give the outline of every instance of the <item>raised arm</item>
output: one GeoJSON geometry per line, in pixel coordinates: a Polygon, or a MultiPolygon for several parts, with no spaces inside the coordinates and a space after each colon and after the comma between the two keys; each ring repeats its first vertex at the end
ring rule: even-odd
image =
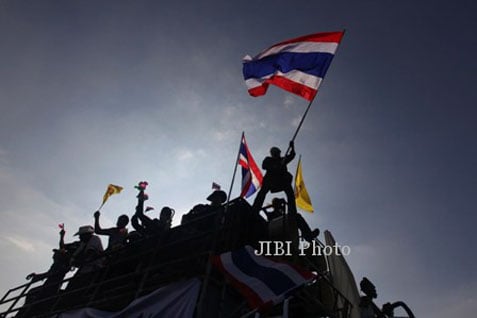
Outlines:
{"type": "Polygon", "coordinates": [[[102,229],[99,223],[100,211],[96,211],[94,214],[94,220],[95,218],[94,226],[94,230],[96,234],[101,235],[111,235],[112,233],[111,229],[102,229]]]}
{"type": "Polygon", "coordinates": [[[151,218],[150,218],[142,213],[141,214],[137,214],[137,216],[141,222],[143,227],[149,227],[154,226],[154,223],[151,218]]]}
{"type": "Polygon", "coordinates": [[[65,234],[65,230],[62,228],[59,234],[60,234],[59,247],[60,250],[64,250],[65,248],[64,238],[65,234]]]}
{"type": "Polygon", "coordinates": [[[138,199],[138,203],[136,207],[136,211],[135,214],[131,220],[132,223],[134,228],[138,231],[141,231],[136,228],[138,224],[141,228],[153,226],[154,222],[148,216],[144,215],[144,203],[148,198],[147,194],[144,193],[144,190],[141,190],[138,195],[137,197],[138,199]],[[139,225],[139,224],[138,221],[139,219],[143,225],[139,225]]]}
{"type": "Polygon", "coordinates": [[[135,214],[139,217],[141,217],[143,214],[144,216],[144,200],[145,202],[148,198],[147,194],[144,193],[144,190],[140,190],[139,194],[137,195],[138,201],[135,214]]]}
{"type": "Polygon", "coordinates": [[[290,153],[287,153],[284,159],[284,163],[287,164],[292,161],[295,157],[296,155],[294,147],[294,142],[292,141],[290,141],[289,145],[290,153]]]}
{"type": "Polygon", "coordinates": [[[136,214],[134,214],[131,219],[131,224],[135,230],[139,233],[144,234],[145,232],[145,230],[143,226],[139,223],[138,219],[138,215],[136,214]]]}

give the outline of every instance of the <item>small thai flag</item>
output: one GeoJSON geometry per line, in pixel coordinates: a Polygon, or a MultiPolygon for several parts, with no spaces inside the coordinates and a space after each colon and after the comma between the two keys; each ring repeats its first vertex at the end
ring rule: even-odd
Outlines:
{"type": "Polygon", "coordinates": [[[265,94],[270,83],[285,90],[298,95],[310,101],[314,98],[334,56],[338,46],[344,34],[344,31],[336,32],[320,33],[304,36],[279,43],[265,50],[253,58],[247,55],[243,59],[243,73],[246,85],[250,95],[257,97],[265,94]]]}
{"type": "Polygon", "coordinates": [[[261,187],[263,178],[262,174],[259,168],[255,162],[251,154],[246,142],[244,134],[242,136],[239,154],[239,159],[238,163],[242,168],[242,184],[241,197],[245,197],[247,198],[257,191],[261,187]]]}

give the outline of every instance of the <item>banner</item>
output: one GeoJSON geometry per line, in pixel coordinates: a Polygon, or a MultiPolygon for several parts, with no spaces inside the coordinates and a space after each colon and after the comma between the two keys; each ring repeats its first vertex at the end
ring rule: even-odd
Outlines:
{"type": "Polygon", "coordinates": [[[118,312],[111,312],[103,311],[92,308],[85,308],[59,314],[56,318],[114,318],[137,317],[160,318],[166,317],[169,318],[192,318],[194,313],[201,283],[199,279],[195,278],[188,281],[175,283],[162,287],[147,295],[134,300],[125,308],[118,312]]]}

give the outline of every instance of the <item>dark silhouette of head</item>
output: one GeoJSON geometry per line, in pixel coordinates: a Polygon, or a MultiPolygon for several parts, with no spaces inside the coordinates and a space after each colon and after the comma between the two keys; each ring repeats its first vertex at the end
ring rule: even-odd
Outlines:
{"type": "Polygon", "coordinates": [[[276,158],[280,157],[281,151],[278,147],[272,147],[270,150],[270,155],[275,158],[276,158]]]}
{"type": "Polygon", "coordinates": [[[174,214],[174,210],[169,207],[166,206],[161,209],[160,216],[160,220],[171,220],[174,214]]]}
{"type": "Polygon", "coordinates": [[[123,214],[124,215],[120,215],[117,220],[116,225],[118,228],[122,228],[126,227],[129,222],[129,217],[127,215],[123,214]]]}
{"type": "Polygon", "coordinates": [[[80,227],[77,233],[74,234],[75,236],[78,235],[80,239],[80,241],[84,242],[88,242],[91,237],[92,237],[94,232],[94,228],[93,227],[89,225],[85,225],[80,227]]]}
{"type": "Polygon", "coordinates": [[[212,206],[219,206],[227,200],[227,195],[224,191],[220,190],[217,190],[215,191],[207,197],[207,200],[210,201],[212,206]]]}
{"type": "Polygon", "coordinates": [[[285,210],[286,202],[283,198],[276,198],[276,197],[272,199],[272,205],[275,211],[278,211],[282,213],[283,214],[285,210]]]}
{"type": "Polygon", "coordinates": [[[391,303],[388,302],[383,305],[382,310],[383,314],[388,315],[386,316],[390,316],[394,315],[394,308],[391,303]]]}
{"type": "Polygon", "coordinates": [[[360,288],[363,293],[369,297],[373,299],[373,298],[377,298],[377,292],[375,287],[374,284],[365,277],[364,276],[360,283],[360,288]]]}

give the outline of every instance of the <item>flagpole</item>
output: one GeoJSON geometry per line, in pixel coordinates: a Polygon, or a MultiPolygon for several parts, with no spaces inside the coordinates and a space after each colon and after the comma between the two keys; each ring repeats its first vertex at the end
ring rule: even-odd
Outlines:
{"type": "MultiPolygon", "coordinates": [[[[310,108],[310,107],[314,100],[314,97],[309,103],[304,114],[301,119],[299,124],[291,140],[293,143],[299,131],[310,108]]],[[[335,57],[337,53],[339,48],[339,44],[334,53],[334,55],[335,57]]],[[[343,36],[341,37],[344,37],[346,30],[347,29],[343,29],[342,34],[343,32],[343,36]]],[[[286,155],[291,149],[290,145],[287,150],[286,155]]],[[[323,79],[319,86],[321,86],[323,82],[324,79],[323,79]]]]}
{"type": "MultiPolygon", "coordinates": [[[[303,123],[305,118],[307,115],[310,108],[312,104],[314,99],[312,99],[309,103],[299,123],[291,140],[291,142],[294,142],[299,131],[303,123]]],[[[291,148],[290,144],[286,152],[287,155],[290,152],[291,148]]]]}
{"type": "Polygon", "coordinates": [[[226,202],[224,209],[223,214],[218,213],[215,219],[213,235],[211,248],[209,251],[209,255],[206,266],[205,272],[205,276],[203,281],[199,298],[197,302],[197,306],[196,311],[198,318],[202,318],[205,317],[204,308],[204,303],[209,284],[210,277],[212,270],[212,266],[211,259],[215,252],[217,242],[217,238],[221,223],[223,222],[223,217],[227,212],[228,207],[233,186],[235,177],[240,154],[240,148],[242,140],[244,136],[244,132],[242,132],[242,136],[240,140],[239,149],[237,153],[237,157],[235,163],[234,171],[226,202]]]}
{"type": "Polygon", "coordinates": [[[295,181],[293,187],[293,188],[295,195],[295,199],[296,197],[296,178],[298,174],[298,169],[300,165],[301,161],[301,155],[300,153],[298,163],[296,169],[295,177],[295,181]]]}
{"type": "Polygon", "coordinates": [[[314,99],[310,101],[305,111],[297,128],[294,134],[292,139],[290,140],[294,141],[303,123],[305,118],[307,115],[310,108],[312,104],[314,99]]]}
{"type": "Polygon", "coordinates": [[[240,156],[240,150],[243,138],[244,138],[244,131],[242,131],[242,135],[241,136],[238,150],[237,155],[234,166],[234,170],[230,187],[229,188],[229,192],[227,198],[227,203],[226,207],[227,207],[230,200],[230,198],[232,190],[234,183],[235,178],[238,164],[240,156]]]}

